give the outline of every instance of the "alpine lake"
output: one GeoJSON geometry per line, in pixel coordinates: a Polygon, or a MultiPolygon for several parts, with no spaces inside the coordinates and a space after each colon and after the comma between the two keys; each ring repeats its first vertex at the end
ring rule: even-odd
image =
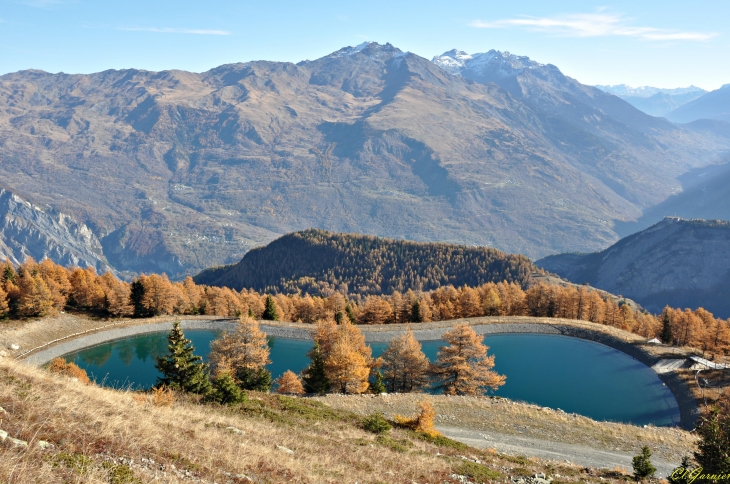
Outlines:
{"type": "MultiPolygon", "coordinates": [[[[596,342],[556,335],[511,333],[485,336],[484,343],[490,347],[489,354],[496,356],[494,370],[507,376],[506,384],[496,391],[488,394],[587,416],[596,420],[660,426],[677,425],[680,419],[679,408],[675,397],[652,369],[624,353],[596,342]]],[[[167,331],[138,335],[109,342],[65,355],[65,359],[82,367],[97,384],[115,388],[146,389],[154,385],[159,375],[155,367],[156,358],[167,352],[167,331]]],[[[288,369],[298,373],[309,365],[307,353],[313,345],[312,341],[271,337],[269,341],[271,364],[267,366],[275,379],[288,369]]],[[[212,341],[220,335],[220,331],[202,330],[188,330],[185,334],[192,342],[198,354],[206,358],[212,341]]],[[[434,360],[442,341],[421,341],[423,351],[429,359],[434,360]]],[[[369,343],[376,357],[386,349],[388,343],[369,343]]]]}

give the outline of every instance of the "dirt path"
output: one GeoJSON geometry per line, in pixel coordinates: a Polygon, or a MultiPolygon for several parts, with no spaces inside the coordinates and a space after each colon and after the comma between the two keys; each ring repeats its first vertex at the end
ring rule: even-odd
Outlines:
{"type": "MultiPolygon", "coordinates": [[[[501,453],[558,461],[562,463],[566,461],[586,467],[603,468],[613,469],[619,467],[631,472],[632,466],[632,454],[616,451],[599,450],[588,446],[564,443],[484,431],[475,431],[462,428],[437,426],[438,430],[448,437],[476,448],[492,448],[501,453]]],[[[652,462],[658,470],[658,475],[666,478],[680,462],[668,462],[662,459],[652,458],[652,462]]]]}

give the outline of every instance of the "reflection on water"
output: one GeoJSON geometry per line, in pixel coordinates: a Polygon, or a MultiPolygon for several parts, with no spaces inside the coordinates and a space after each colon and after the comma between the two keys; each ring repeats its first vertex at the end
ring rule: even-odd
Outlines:
{"type": "MultiPolygon", "coordinates": [[[[496,395],[580,414],[599,420],[610,420],[640,424],[669,425],[679,423],[679,412],[676,399],[652,370],[631,357],[617,350],[589,341],[553,335],[529,334],[503,334],[485,336],[485,343],[490,346],[490,354],[496,355],[496,371],[507,376],[507,383],[497,391],[496,395]]],[[[157,357],[167,353],[167,332],[140,335],[111,342],[66,355],[66,360],[75,362],[88,371],[91,377],[105,385],[117,387],[127,385],[137,388],[147,388],[154,385],[159,374],[154,367],[157,357]]],[[[298,373],[310,363],[306,355],[313,342],[281,338],[269,338],[272,362],[268,367],[275,379],[288,369],[298,373]]],[[[207,358],[211,343],[220,333],[216,331],[192,330],[185,333],[193,343],[198,354],[207,358]]],[[[435,359],[438,349],[443,343],[438,341],[422,342],[424,354],[431,360],[435,359]]],[[[377,357],[386,349],[387,343],[372,343],[373,356],[377,357]]]]}

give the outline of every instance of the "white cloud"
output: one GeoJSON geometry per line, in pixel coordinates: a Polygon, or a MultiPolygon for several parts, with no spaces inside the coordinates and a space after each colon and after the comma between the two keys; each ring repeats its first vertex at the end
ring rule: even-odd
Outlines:
{"type": "Polygon", "coordinates": [[[182,34],[205,35],[212,35],[225,36],[232,35],[232,33],[228,31],[222,30],[198,29],[168,28],[140,27],[120,27],[115,30],[130,31],[138,31],[162,33],[182,34]]]}
{"type": "Polygon", "coordinates": [[[718,35],[713,33],[673,31],[651,27],[639,27],[631,26],[625,18],[619,15],[603,13],[601,9],[599,13],[589,14],[577,14],[548,17],[526,17],[498,20],[489,22],[479,20],[473,21],[470,25],[476,28],[508,28],[513,27],[524,28],[535,31],[550,32],[565,36],[576,37],[623,36],[638,38],[651,41],[676,40],[690,40],[697,41],[708,40],[718,35]]]}

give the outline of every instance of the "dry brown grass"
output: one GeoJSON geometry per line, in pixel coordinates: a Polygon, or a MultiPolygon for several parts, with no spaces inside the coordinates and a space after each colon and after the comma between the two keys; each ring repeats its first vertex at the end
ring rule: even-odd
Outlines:
{"type": "MultiPolygon", "coordinates": [[[[248,401],[237,407],[201,405],[189,397],[181,396],[167,406],[151,405],[150,394],[142,401],[136,393],[117,391],[88,385],[4,358],[0,360],[0,405],[7,410],[1,425],[10,435],[28,441],[29,449],[14,448],[7,442],[0,445],[0,483],[148,483],[200,482],[405,483],[440,483],[458,482],[451,476],[457,472],[473,476],[472,482],[504,481],[506,477],[521,472],[558,472],[573,482],[586,482],[589,474],[568,466],[547,467],[538,460],[503,456],[493,452],[477,450],[441,437],[432,438],[406,429],[394,429],[387,435],[375,435],[361,429],[363,419],[352,412],[330,408],[312,399],[253,393],[248,401]],[[41,450],[37,444],[40,439],[54,443],[54,449],[41,450]]],[[[408,409],[410,413],[417,408],[415,404],[408,409]]]]}
{"type": "MultiPolygon", "coordinates": [[[[656,456],[671,462],[679,462],[682,456],[690,454],[694,449],[695,437],[688,432],[676,428],[644,427],[616,423],[600,422],[581,416],[499,398],[434,395],[428,397],[436,410],[435,426],[454,427],[513,435],[569,444],[577,444],[604,450],[613,450],[635,454],[645,445],[649,445],[656,456]]],[[[374,412],[381,412],[389,418],[413,412],[423,398],[421,394],[384,394],[355,396],[331,395],[316,398],[330,406],[364,415],[374,412]]]]}

